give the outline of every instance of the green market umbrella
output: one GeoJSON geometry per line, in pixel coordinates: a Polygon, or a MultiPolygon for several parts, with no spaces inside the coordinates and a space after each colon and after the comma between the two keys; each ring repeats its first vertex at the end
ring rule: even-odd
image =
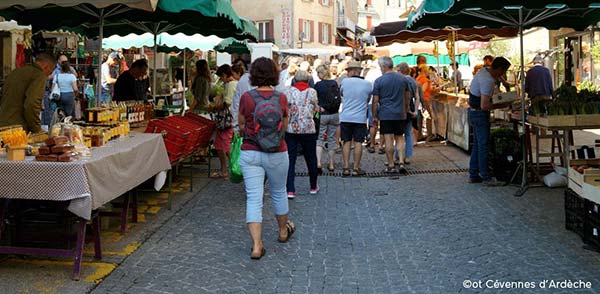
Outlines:
{"type": "Polygon", "coordinates": [[[214,50],[220,52],[224,52],[232,54],[234,53],[237,54],[247,54],[251,53],[252,48],[248,46],[248,42],[246,40],[242,41],[237,40],[234,38],[227,38],[218,43],[215,47],[214,45],[214,50]]]}
{"type": "MultiPolygon", "coordinates": [[[[428,26],[439,28],[450,26],[465,28],[483,25],[490,27],[512,26],[518,28],[520,41],[521,71],[520,77],[524,77],[524,66],[523,30],[532,27],[544,27],[550,29],[557,29],[563,27],[570,27],[577,30],[582,30],[597,23],[600,19],[600,2],[596,0],[559,1],[551,0],[504,0],[492,1],[470,0],[424,0],[414,13],[409,16],[409,28],[428,26]]],[[[525,136],[523,136],[522,148],[523,158],[520,164],[522,175],[521,189],[517,192],[516,196],[522,196],[527,189],[527,185],[525,136]]],[[[521,121],[525,126],[525,101],[524,92],[521,90],[521,121]]],[[[524,79],[521,79],[521,89],[524,89],[524,79]]]]}
{"type": "MultiPolygon", "coordinates": [[[[129,48],[134,47],[139,48],[144,46],[148,47],[156,45],[155,56],[157,52],[171,52],[183,50],[183,54],[185,57],[185,50],[188,49],[193,51],[198,50],[210,50],[217,44],[223,40],[216,36],[208,36],[208,37],[197,34],[190,36],[180,33],[172,35],[167,33],[162,33],[157,36],[155,45],[155,39],[153,33],[146,33],[141,35],[129,34],[131,35],[123,36],[115,35],[105,39],[103,39],[103,47],[111,49],[129,48]]],[[[185,63],[186,61],[184,57],[184,82],[186,79],[185,63]]],[[[184,97],[185,95],[185,86],[184,88],[184,97]]]]}
{"type": "Polygon", "coordinates": [[[482,26],[471,28],[453,29],[455,28],[433,28],[428,26],[416,28],[407,28],[408,21],[404,20],[402,21],[388,22],[382,23],[374,28],[370,35],[376,38],[378,46],[385,46],[396,42],[403,43],[407,42],[432,41],[443,41],[448,39],[448,35],[451,31],[455,31],[457,36],[457,40],[468,41],[487,41],[495,37],[514,37],[518,35],[518,30],[513,27],[489,28],[482,26]]]}

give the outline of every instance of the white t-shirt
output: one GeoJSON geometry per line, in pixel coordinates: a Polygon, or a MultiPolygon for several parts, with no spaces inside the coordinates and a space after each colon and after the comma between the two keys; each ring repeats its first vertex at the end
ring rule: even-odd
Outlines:
{"type": "Polygon", "coordinates": [[[471,82],[469,92],[475,96],[480,97],[483,95],[488,96],[492,96],[494,92],[496,81],[496,79],[492,77],[491,73],[485,68],[481,68],[483,69],[479,70],[471,82]]]}
{"type": "Polygon", "coordinates": [[[110,67],[108,63],[106,62],[101,65],[101,84],[103,89],[105,90],[109,90],[111,89],[110,85],[106,79],[105,76],[106,74],[111,75],[110,67]]]}

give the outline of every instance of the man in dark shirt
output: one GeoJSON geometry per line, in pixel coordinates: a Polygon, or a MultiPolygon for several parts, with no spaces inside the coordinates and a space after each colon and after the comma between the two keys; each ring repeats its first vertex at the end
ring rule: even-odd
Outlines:
{"type": "Polygon", "coordinates": [[[122,73],[118,78],[115,84],[113,100],[116,101],[139,100],[145,100],[148,87],[147,78],[146,80],[142,79],[147,74],[148,66],[146,59],[139,59],[132,64],[130,69],[122,73]]]}
{"type": "Polygon", "coordinates": [[[553,90],[552,78],[550,72],[550,70],[542,65],[544,59],[538,55],[533,59],[534,66],[527,71],[525,85],[525,91],[530,99],[535,102],[542,100],[546,100],[551,99],[553,90]]]}

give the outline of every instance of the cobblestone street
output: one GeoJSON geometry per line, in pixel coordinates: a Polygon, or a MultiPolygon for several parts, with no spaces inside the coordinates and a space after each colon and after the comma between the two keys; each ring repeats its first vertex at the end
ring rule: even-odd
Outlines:
{"type": "MultiPolygon", "coordinates": [[[[327,176],[318,178],[322,190],[316,195],[308,195],[308,177],[297,178],[298,197],[290,203],[290,214],[299,229],[288,244],[277,243],[276,223],[269,200],[265,202],[263,236],[267,253],[259,262],[249,259],[251,243],[245,224],[245,197],[242,184],[232,184],[223,180],[214,180],[151,237],[95,289],[93,293],[443,293],[464,292],[463,281],[494,280],[506,282],[518,281],[539,283],[544,280],[581,280],[592,283],[592,292],[600,290],[600,254],[582,248],[583,244],[578,236],[564,229],[563,189],[554,190],[543,188],[531,189],[521,198],[513,197],[514,187],[487,188],[477,184],[466,184],[467,173],[440,173],[403,176],[395,180],[384,177],[350,178],[327,176]]],[[[421,156],[437,153],[443,161],[428,156],[431,165],[455,168],[466,168],[467,155],[453,147],[440,147],[417,149],[411,169],[418,170],[421,156]]],[[[365,153],[365,163],[371,170],[383,168],[381,155],[365,153]]],[[[553,289],[553,293],[573,293],[572,289],[553,289]]],[[[299,170],[304,163],[298,162],[299,170]]]]}

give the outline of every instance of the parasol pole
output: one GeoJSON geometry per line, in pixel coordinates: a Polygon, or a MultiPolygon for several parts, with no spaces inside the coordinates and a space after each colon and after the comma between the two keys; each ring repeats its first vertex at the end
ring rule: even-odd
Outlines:
{"type": "Polygon", "coordinates": [[[186,48],[183,48],[183,87],[183,101],[185,104],[186,100],[186,88],[187,84],[186,69],[186,48]]]}
{"type": "MultiPolygon", "coordinates": [[[[526,136],[528,136],[526,131],[525,110],[525,97],[523,89],[525,88],[524,69],[524,53],[523,30],[523,15],[522,6],[519,9],[519,23],[518,25],[519,29],[520,49],[520,58],[521,66],[520,70],[521,84],[520,94],[521,102],[521,121],[523,129],[523,137],[521,141],[522,157],[522,177],[521,188],[516,192],[515,196],[519,197],[523,195],[528,188],[527,177],[527,167],[526,136]]],[[[564,142],[566,147],[567,142],[564,142]]]]}
{"type": "Polygon", "coordinates": [[[153,100],[157,103],[156,99],[157,83],[157,49],[158,51],[157,44],[158,24],[155,24],[155,25],[153,33],[154,49],[153,68],[153,81],[152,90],[153,100]]]}
{"type": "Polygon", "coordinates": [[[98,62],[97,67],[98,65],[98,73],[96,85],[97,95],[96,105],[94,106],[98,106],[101,103],[102,99],[102,82],[101,84],[102,76],[103,51],[102,41],[103,43],[103,37],[104,31],[103,33],[104,19],[104,8],[102,8],[101,10],[100,8],[99,19],[99,48],[97,62],[98,62]]]}

